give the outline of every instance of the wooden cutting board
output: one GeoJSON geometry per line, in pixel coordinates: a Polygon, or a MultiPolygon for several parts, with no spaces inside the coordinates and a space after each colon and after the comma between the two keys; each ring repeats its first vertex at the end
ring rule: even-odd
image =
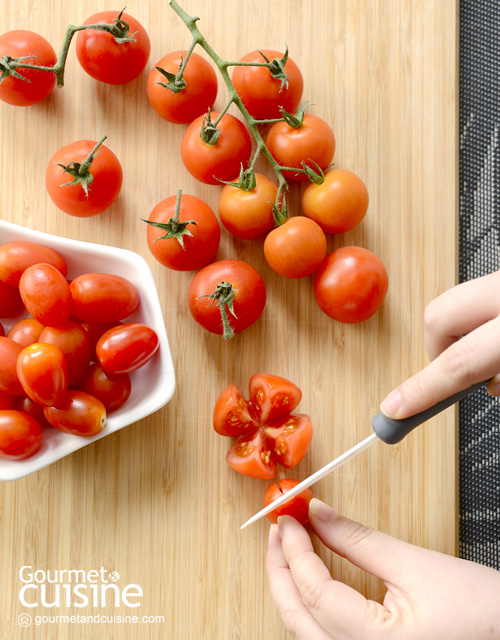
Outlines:
{"type": "MultiPolygon", "coordinates": [[[[185,127],[166,123],[150,108],[145,91],[147,73],[165,52],[190,46],[190,34],[165,0],[129,0],[126,10],[148,29],[153,49],[145,74],[125,87],[96,83],[78,66],[73,43],[68,60],[65,86],[34,108],[15,108],[0,102],[0,218],[46,232],[130,249],[144,256],[154,273],[177,374],[177,392],[165,409],[24,479],[0,485],[0,637],[14,639],[151,638],[249,640],[287,637],[270,597],[264,566],[269,523],[262,521],[241,533],[238,526],[260,508],[267,483],[238,475],[224,463],[229,441],[213,432],[210,415],[218,393],[232,380],[245,391],[250,376],[259,371],[291,378],[304,391],[300,411],[312,415],[315,435],[309,455],[289,474],[300,480],[371,433],[370,420],[387,391],[426,364],[422,317],[427,303],[456,282],[457,244],[457,3],[453,0],[277,0],[271,4],[241,0],[185,0],[184,9],[200,18],[199,27],[221,57],[234,61],[254,48],[288,49],[305,76],[304,98],[315,104],[310,110],[332,124],[337,140],[335,166],[351,169],[364,179],[370,192],[370,210],[360,228],[329,239],[329,249],[354,243],[374,251],[385,262],[390,280],[389,296],[376,316],[361,325],[342,325],[331,320],[315,305],[311,278],[289,282],[268,269],[259,242],[236,241],[223,229],[218,258],[238,257],[252,263],[263,276],[268,290],[267,306],[260,321],[228,343],[196,326],[186,307],[186,292],[193,274],[167,271],[149,254],[143,221],[157,202],[181,189],[204,199],[216,210],[220,188],[198,184],[181,165],[179,147],[185,127]],[[43,177],[48,159],[58,147],[81,138],[99,139],[104,133],[122,163],[125,179],[122,194],[108,212],[91,219],[75,219],[57,210],[46,194],[43,177]],[[21,567],[44,572],[64,569],[117,571],[120,585],[135,584],[141,587],[140,607],[24,608],[19,601],[21,567]],[[140,626],[130,621],[78,622],[52,616],[98,616],[164,617],[140,626]],[[25,612],[32,616],[32,629],[20,628],[18,617],[25,612]],[[51,616],[51,621],[36,625],[34,616],[51,616]]],[[[450,409],[394,447],[378,445],[314,487],[314,493],[346,515],[408,541],[448,553],[456,552],[456,412],[450,409]]],[[[11,3],[1,0],[2,31],[27,27],[45,36],[59,50],[67,24],[79,24],[104,6],[96,0],[11,3]]],[[[336,577],[381,602],[384,585],[336,557],[314,539],[315,548],[336,577]]],[[[289,197],[292,212],[298,215],[301,187],[294,186],[289,197]]],[[[215,107],[222,108],[226,93],[222,87],[215,107]]]]}

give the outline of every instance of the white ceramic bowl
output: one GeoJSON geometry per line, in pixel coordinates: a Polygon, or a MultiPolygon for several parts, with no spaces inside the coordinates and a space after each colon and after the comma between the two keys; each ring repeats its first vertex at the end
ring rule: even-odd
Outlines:
{"type": "MultiPolygon", "coordinates": [[[[0,480],[5,481],[18,479],[41,469],[96,440],[108,435],[157,411],[171,399],[175,389],[175,374],[163,317],[155,284],[150,268],[142,257],[132,251],[54,236],[29,229],[0,220],[0,245],[15,240],[35,242],[50,247],[62,255],[68,266],[68,280],[82,273],[93,272],[111,273],[127,278],[138,288],[141,300],[139,307],[126,321],[144,323],[154,329],[159,338],[159,350],[147,364],[130,374],[132,389],[130,397],[122,407],[108,414],[106,424],[101,433],[89,438],[70,435],[51,428],[44,429],[41,448],[35,455],[20,461],[0,459],[0,480]]],[[[20,317],[2,320],[6,333],[20,317]]]]}

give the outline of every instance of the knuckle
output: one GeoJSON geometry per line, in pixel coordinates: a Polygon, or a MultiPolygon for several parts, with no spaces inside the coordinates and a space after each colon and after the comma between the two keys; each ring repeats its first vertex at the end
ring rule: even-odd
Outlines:
{"type": "Polygon", "coordinates": [[[427,334],[435,334],[438,329],[440,322],[440,317],[441,315],[438,310],[438,298],[428,303],[424,310],[423,318],[423,322],[424,332],[427,334]]]}
{"type": "Polygon", "coordinates": [[[308,610],[313,612],[321,610],[324,596],[324,583],[309,581],[301,586],[301,594],[304,604],[308,610]]]}
{"type": "Polygon", "coordinates": [[[352,521],[346,527],[344,533],[344,542],[345,548],[351,550],[367,544],[372,539],[375,531],[360,523],[352,521]]]}
{"type": "Polygon", "coordinates": [[[442,354],[440,363],[443,374],[455,382],[461,384],[467,385],[472,383],[475,379],[475,362],[476,358],[475,354],[476,350],[474,346],[463,340],[453,344],[442,354]]]}

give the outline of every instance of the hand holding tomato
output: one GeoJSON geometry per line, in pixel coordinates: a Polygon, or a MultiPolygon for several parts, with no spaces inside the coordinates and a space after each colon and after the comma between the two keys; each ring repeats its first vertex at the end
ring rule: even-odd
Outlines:
{"type": "MultiPolygon", "coordinates": [[[[301,493],[279,507],[270,512],[267,517],[274,525],[277,521],[278,517],[286,515],[293,517],[303,526],[307,524],[308,518],[309,504],[313,497],[312,491],[308,488],[301,493]]],[[[298,480],[285,478],[271,484],[266,491],[264,497],[263,506],[266,507],[296,486],[299,482],[298,480]]]]}

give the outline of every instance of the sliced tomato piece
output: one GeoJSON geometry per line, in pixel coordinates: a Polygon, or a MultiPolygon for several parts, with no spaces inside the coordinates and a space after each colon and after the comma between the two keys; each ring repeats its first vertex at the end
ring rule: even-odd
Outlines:
{"type": "Polygon", "coordinates": [[[236,471],[244,475],[262,479],[271,479],[276,477],[277,469],[276,464],[272,457],[271,453],[270,444],[260,429],[248,435],[239,437],[234,444],[229,450],[226,457],[226,462],[236,471]]]}
{"type": "Polygon", "coordinates": [[[213,418],[213,425],[216,432],[221,435],[231,437],[239,437],[257,429],[257,425],[252,414],[249,404],[238,387],[232,382],[222,391],[217,400],[214,407],[213,418]]]}
{"type": "Polygon", "coordinates": [[[297,414],[295,415],[290,415],[266,425],[263,430],[267,440],[272,443],[272,456],[276,462],[287,468],[291,468],[300,462],[306,454],[311,444],[313,432],[311,418],[305,414],[297,414]]]}
{"type": "Polygon", "coordinates": [[[302,393],[300,389],[290,381],[279,376],[268,374],[255,374],[250,378],[249,385],[250,401],[260,423],[263,424],[277,419],[284,416],[288,416],[296,407],[299,403],[302,397],[302,393]]]}

